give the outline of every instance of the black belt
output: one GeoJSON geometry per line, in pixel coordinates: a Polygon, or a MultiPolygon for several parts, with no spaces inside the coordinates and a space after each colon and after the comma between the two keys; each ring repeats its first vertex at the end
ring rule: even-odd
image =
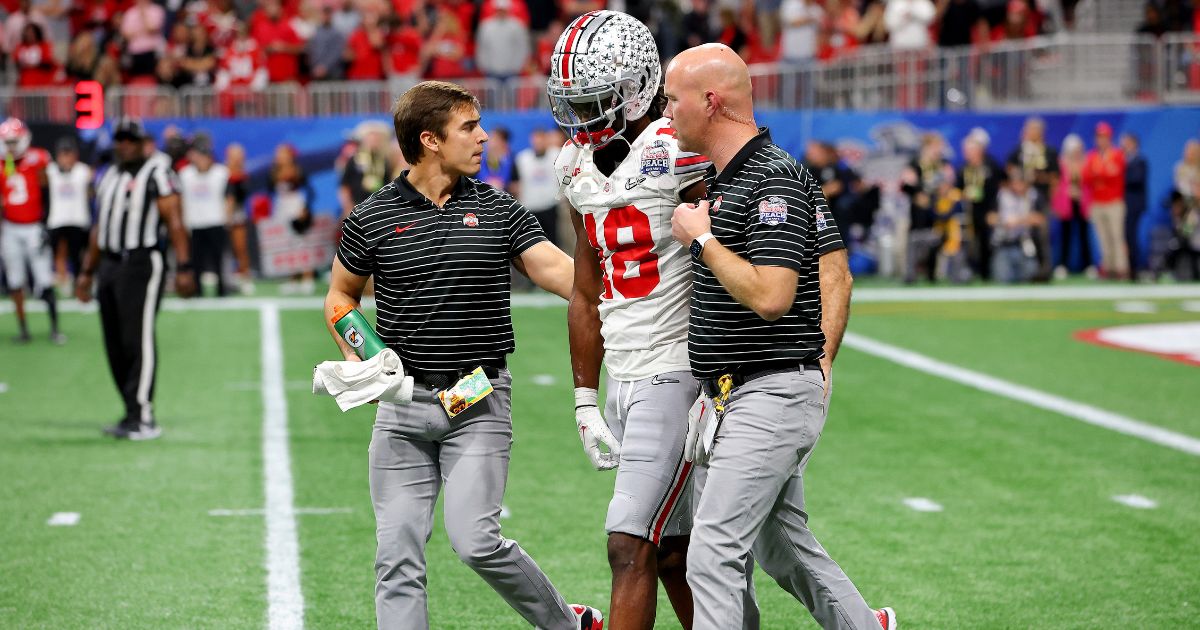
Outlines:
{"type": "Polygon", "coordinates": [[[131,257],[135,255],[146,254],[156,250],[156,248],[137,248],[133,249],[124,250],[120,252],[102,251],[101,254],[105,259],[116,262],[122,262],[126,261],[131,257]]]}
{"type": "MultiPolygon", "coordinates": [[[[808,370],[814,370],[821,371],[821,367],[817,364],[797,364],[773,367],[757,370],[752,367],[749,371],[731,372],[727,375],[731,377],[733,389],[748,382],[769,375],[791,372],[800,372],[808,370]]],[[[720,394],[718,383],[719,377],[698,379],[705,396],[714,397],[720,394]]]]}
{"type": "Polygon", "coordinates": [[[506,368],[504,363],[499,366],[489,365],[473,366],[452,370],[439,371],[410,369],[406,370],[406,375],[413,377],[416,383],[421,384],[431,389],[445,389],[452,385],[465,376],[474,371],[477,367],[482,368],[483,373],[490,379],[498,379],[501,371],[506,368]]]}

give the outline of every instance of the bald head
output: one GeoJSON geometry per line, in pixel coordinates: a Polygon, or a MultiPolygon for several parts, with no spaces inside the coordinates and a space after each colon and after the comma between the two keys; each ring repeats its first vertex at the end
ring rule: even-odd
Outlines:
{"type": "Polygon", "coordinates": [[[716,43],[708,43],[688,49],[676,56],[667,68],[668,78],[674,71],[679,81],[680,89],[702,93],[712,92],[718,96],[720,105],[747,119],[752,118],[752,88],[748,67],[742,58],[727,45],[716,43]]]}
{"type": "Polygon", "coordinates": [[[752,88],[747,64],[730,48],[722,44],[704,44],[687,50],[677,55],[667,68],[665,80],[665,92],[668,99],[667,116],[671,118],[681,144],[686,150],[712,154],[714,147],[758,133],[753,114],[752,88]]]}

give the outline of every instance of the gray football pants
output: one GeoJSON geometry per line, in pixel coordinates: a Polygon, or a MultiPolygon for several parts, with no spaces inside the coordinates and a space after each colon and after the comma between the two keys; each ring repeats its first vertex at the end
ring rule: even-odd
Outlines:
{"type": "Polygon", "coordinates": [[[758,627],[758,613],[749,579],[754,560],[784,589],[803,603],[823,628],[865,630],[880,627],[875,615],[840,567],[830,558],[808,528],[803,495],[803,471],[822,430],[826,414],[823,378],[819,369],[764,375],[732,391],[706,471],[695,479],[699,496],[687,560],[687,578],[693,591],[695,608],[694,630],[722,630],[758,627]]]}
{"type": "Polygon", "coordinates": [[[506,371],[492,381],[495,392],[451,420],[428,388],[416,386],[412,405],[380,404],[369,450],[369,479],[377,526],[376,597],[377,626],[381,629],[425,630],[429,628],[424,547],[431,537],[434,507],[440,489],[445,488],[444,522],[451,545],[461,559],[491,586],[519,615],[537,628],[551,630],[577,630],[580,622],[540,568],[515,541],[501,537],[499,517],[507,476],[512,436],[511,413],[511,376],[506,371]]]}

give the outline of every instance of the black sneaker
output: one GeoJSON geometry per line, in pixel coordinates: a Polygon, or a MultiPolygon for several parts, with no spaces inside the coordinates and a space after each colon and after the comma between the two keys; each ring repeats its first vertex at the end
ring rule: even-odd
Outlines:
{"type": "Polygon", "coordinates": [[[32,339],[31,335],[26,332],[13,337],[12,340],[13,343],[19,345],[25,345],[31,343],[32,339]]]}
{"type": "Polygon", "coordinates": [[[123,421],[117,424],[104,428],[104,433],[118,439],[126,439],[134,441],[142,441],[155,439],[161,436],[161,430],[153,420],[147,423],[135,421],[123,421]]]}

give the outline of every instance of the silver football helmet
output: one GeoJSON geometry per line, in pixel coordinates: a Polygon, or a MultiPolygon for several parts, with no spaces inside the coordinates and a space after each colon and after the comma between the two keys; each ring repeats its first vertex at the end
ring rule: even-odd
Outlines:
{"type": "Polygon", "coordinates": [[[552,55],[547,90],[555,121],[577,146],[589,145],[600,149],[624,131],[626,122],[642,118],[650,108],[659,90],[662,70],[655,41],[645,25],[629,15],[615,11],[602,10],[587,13],[574,20],[562,33],[552,55]]]}

